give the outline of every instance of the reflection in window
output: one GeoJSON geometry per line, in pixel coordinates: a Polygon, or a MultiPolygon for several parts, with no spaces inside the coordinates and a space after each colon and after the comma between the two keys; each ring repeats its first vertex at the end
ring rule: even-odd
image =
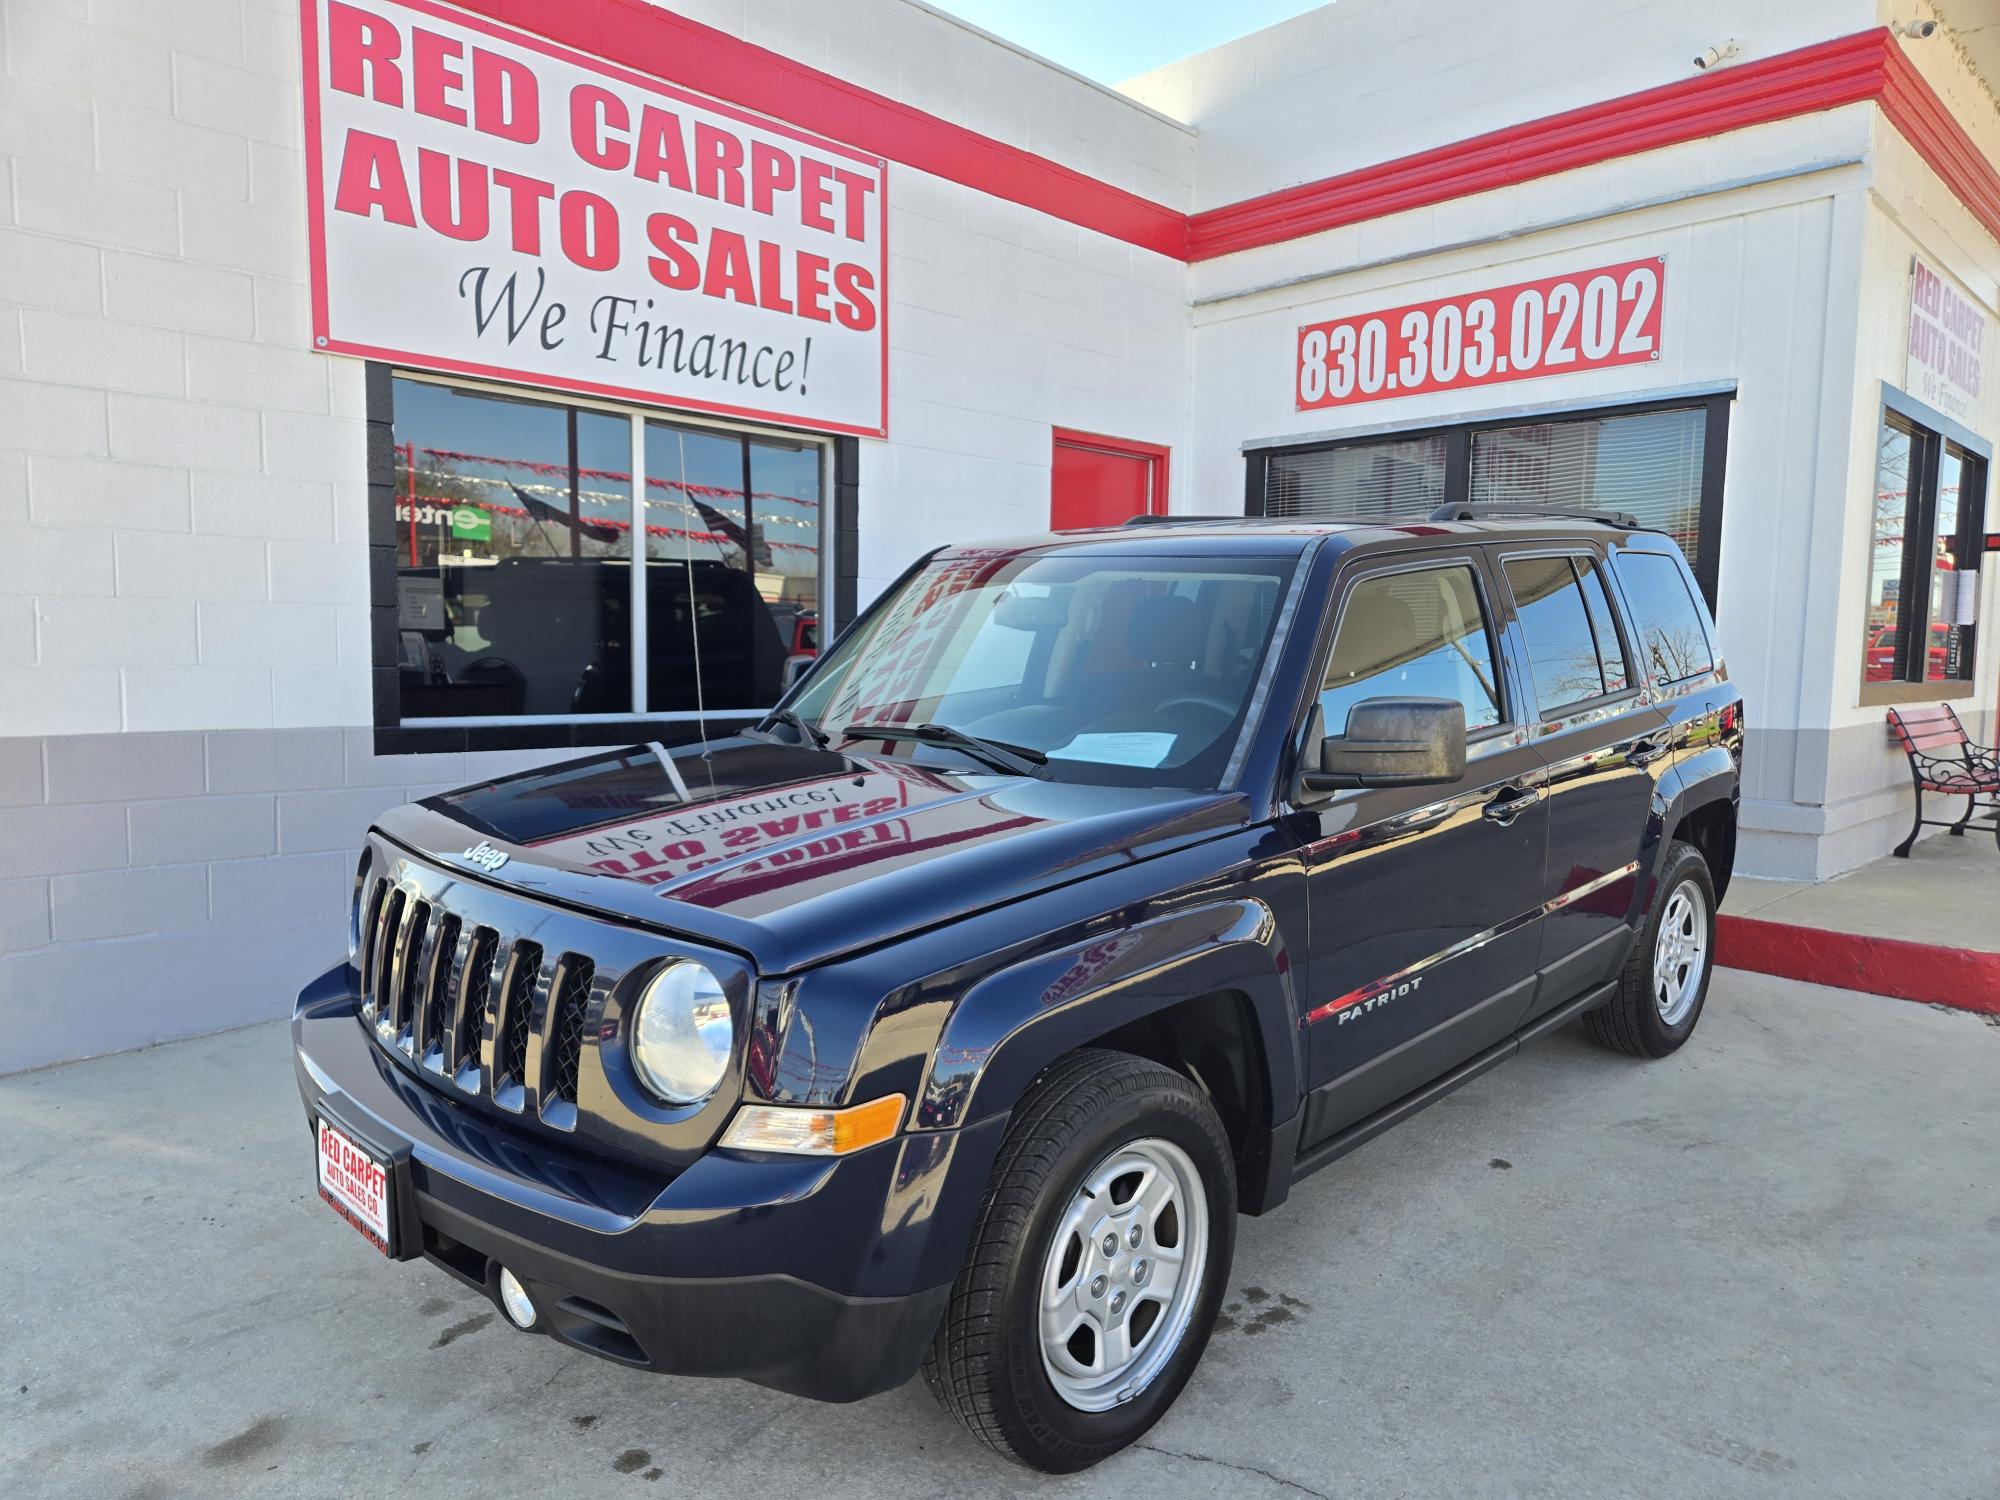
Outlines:
{"type": "Polygon", "coordinates": [[[649,642],[648,707],[655,711],[763,707],[775,702],[783,687],[786,659],[817,652],[820,453],[819,447],[649,420],[646,424],[648,632],[649,642]]]}
{"type": "Polygon", "coordinates": [[[1417,696],[1454,699],[1465,705],[1467,729],[1474,732],[1501,722],[1501,710],[1486,621],[1471,570],[1463,567],[1433,568],[1366,578],[1353,587],[1343,608],[1320,699],[1326,734],[1344,734],[1350,708],[1367,698],[1417,696]]]}
{"type": "Polygon", "coordinates": [[[1967,580],[1976,588],[1979,538],[1984,526],[1985,459],[1895,410],[1887,410],[1880,429],[1871,520],[1867,606],[1863,638],[1863,683],[1871,684],[1963,681],[1972,678],[1975,637],[1967,580]]]}
{"type": "Polygon", "coordinates": [[[817,653],[821,445],[711,428],[645,423],[645,653],[635,659],[632,625],[635,609],[632,417],[397,377],[393,382],[400,709],[404,720],[744,710],[769,706],[781,692],[788,659],[817,653]],[[643,668],[645,702],[635,703],[634,683],[643,668]]]}
{"type": "Polygon", "coordinates": [[[622,418],[545,403],[465,392],[423,382],[397,379],[394,422],[399,662],[403,717],[555,715],[629,710],[629,425],[622,418]]]}
{"type": "Polygon", "coordinates": [[[1592,559],[1577,557],[1571,560],[1580,574],[1598,653],[1600,670],[1606,693],[1624,692],[1630,684],[1630,675],[1614,612],[1609,601],[1600,565],[1592,559]]]}
{"type": "Polygon", "coordinates": [[[1615,565],[1639,639],[1639,645],[1654,678],[1662,684],[1678,682],[1711,670],[1713,663],[1712,650],[1693,595],[1678,560],[1665,554],[1622,550],[1615,555],[1615,565]]]}
{"type": "Polygon", "coordinates": [[[1504,565],[1526,641],[1540,712],[1545,716],[1609,691],[1600,661],[1597,634],[1569,557],[1508,558],[1504,565]]]}
{"type": "Polygon", "coordinates": [[[1926,681],[1942,681],[1958,676],[1957,665],[1966,632],[1960,621],[1959,589],[1964,567],[1977,565],[1971,559],[1962,559],[1961,492],[1968,463],[1961,451],[1948,444],[1941,455],[1932,539],[1933,543],[1928,636],[1924,673],[1926,681]]]}

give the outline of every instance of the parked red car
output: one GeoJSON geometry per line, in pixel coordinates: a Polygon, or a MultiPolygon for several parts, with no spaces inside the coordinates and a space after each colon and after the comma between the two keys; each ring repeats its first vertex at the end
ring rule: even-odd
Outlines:
{"type": "MultiPolygon", "coordinates": [[[[1865,654],[1865,681],[1890,681],[1895,675],[1895,633],[1893,627],[1882,627],[1871,636],[1865,654]]],[[[1950,625],[1935,622],[1931,627],[1931,638],[1926,678],[1939,681],[1946,676],[1950,625]]]]}

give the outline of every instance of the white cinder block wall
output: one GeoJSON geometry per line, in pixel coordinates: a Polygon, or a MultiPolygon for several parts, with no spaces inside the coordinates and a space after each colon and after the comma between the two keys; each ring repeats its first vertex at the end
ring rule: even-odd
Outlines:
{"type": "MultiPolygon", "coordinates": [[[[0,0],[0,1071],[283,1014],[298,986],[341,953],[352,860],[367,821],[388,805],[560,753],[376,757],[372,750],[362,365],[309,352],[298,15],[294,0],[0,0]]],[[[862,443],[860,592],[864,602],[921,550],[951,540],[1046,529],[1051,424],[1185,447],[1189,377],[1184,266],[904,167],[890,167],[891,440],[862,443]]],[[[1192,192],[1194,137],[1186,128],[905,0],[825,0],[808,8],[703,0],[675,7],[700,20],[1181,209],[1192,192]]]]}

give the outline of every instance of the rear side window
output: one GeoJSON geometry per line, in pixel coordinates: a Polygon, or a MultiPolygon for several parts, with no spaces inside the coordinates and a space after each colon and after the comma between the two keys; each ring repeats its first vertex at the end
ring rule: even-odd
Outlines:
{"type": "Polygon", "coordinates": [[[1326,734],[1344,735],[1350,708],[1372,697],[1422,696],[1455,699],[1464,705],[1467,728],[1473,733],[1501,722],[1501,708],[1486,618],[1471,568],[1450,566],[1373,576],[1355,583],[1343,608],[1320,699],[1326,734]]]}
{"type": "Polygon", "coordinates": [[[1678,560],[1658,553],[1623,551],[1616,554],[1614,563],[1632,615],[1640,651],[1654,677],[1663,684],[1680,681],[1713,669],[1713,657],[1701,615],[1678,560]]]}
{"type": "Polygon", "coordinates": [[[1541,712],[1546,716],[1571,705],[1617,691],[1608,684],[1596,629],[1572,557],[1509,557],[1503,564],[1523,630],[1541,712]]]}
{"type": "Polygon", "coordinates": [[[1572,560],[1581,580],[1596,642],[1598,655],[1607,693],[1620,693],[1630,687],[1630,672],[1599,563],[1591,559],[1577,557],[1572,560]]]}

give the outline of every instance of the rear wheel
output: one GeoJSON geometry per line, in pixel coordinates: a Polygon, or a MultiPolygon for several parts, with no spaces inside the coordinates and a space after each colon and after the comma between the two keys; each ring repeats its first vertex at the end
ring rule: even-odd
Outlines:
{"type": "Polygon", "coordinates": [[[1233,1248],[1235,1180],[1227,1136],[1208,1099],[1190,1080],[1162,1066],[1121,1053],[1089,1049],[1058,1061],[1024,1096],[1001,1151],[968,1254],[924,1368],[936,1399],[964,1426],[1009,1458],[1052,1473],[1080,1470],[1118,1451],[1149,1429],[1177,1397],[1206,1345],[1227,1280],[1233,1248]]]}
{"type": "Polygon", "coordinates": [[[1714,963],[1716,898],[1705,857],[1692,845],[1678,840],[1671,845],[1652,909],[1634,944],[1612,1000],[1583,1017],[1588,1034],[1602,1045],[1634,1056],[1658,1058],[1677,1050],[1690,1037],[1703,1009],[1714,963]]]}

